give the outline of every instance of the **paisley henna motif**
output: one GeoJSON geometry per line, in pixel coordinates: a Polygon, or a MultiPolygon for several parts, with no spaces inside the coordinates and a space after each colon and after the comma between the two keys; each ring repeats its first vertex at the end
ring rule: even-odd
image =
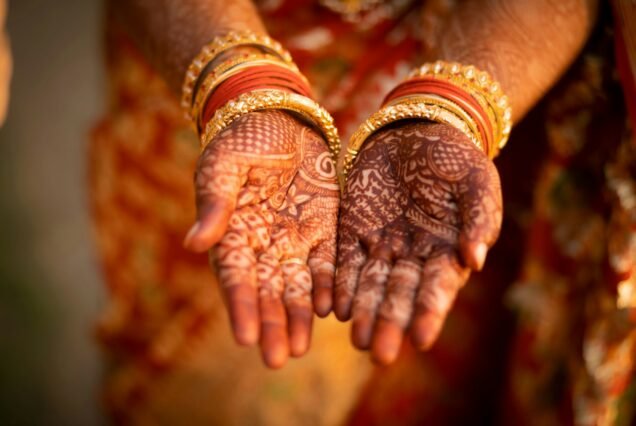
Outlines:
{"type": "Polygon", "coordinates": [[[271,367],[281,367],[289,355],[300,356],[308,350],[313,315],[312,293],[317,312],[325,316],[331,309],[331,296],[335,271],[335,245],[339,192],[334,164],[325,142],[317,133],[287,113],[276,111],[248,113],[217,136],[201,156],[195,179],[197,198],[198,219],[183,244],[193,251],[205,251],[212,247],[211,260],[216,270],[226,299],[235,337],[240,344],[250,345],[259,341],[266,364],[271,367]]]}
{"type": "Polygon", "coordinates": [[[396,357],[405,331],[410,327],[412,342],[421,349],[427,349],[437,337],[458,291],[468,279],[470,270],[479,270],[483,265],[487,249],[495,242],[499,232],[502,216],[501,192],[498,174],[492,162],[460,132],[447,125],[425,122],[411,122],[382,130],[368,140],[360,154],[349,176],[341,210],[338,268],[335,292],[335,313],[341,321],[353,317],[352,342],[360,349],[371,349],[375,360],[390,364],[396,357]]]}

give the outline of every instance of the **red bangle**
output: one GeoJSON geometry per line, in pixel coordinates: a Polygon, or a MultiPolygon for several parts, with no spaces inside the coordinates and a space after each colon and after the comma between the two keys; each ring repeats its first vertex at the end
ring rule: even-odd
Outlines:
{"type": "Polygon", "coordinates": [[[429,94],[442,97],[456,104],[466,112],[473,119],[477,126],[483,142],[485,151],[488,152],[492,143],[493,137],[493,131],[491,122],[483,108],[475,98],[465,91],[446,81],[428,77],[420,77],[411,79],[399,85],[390,92],[386,97],[382,105],[384,105],[395,99],[405,96],[421,94],[429,94]]]}
{"type": "Polygon", "coordinates": [[[216,110],[232,99],[234,99],[240,95],[252,91],[262,89],[273,89],[285,91],[291,93],[296,93],[306,97],[312,98],[311,89],[299,75],[292,71],[285,68],[274,65],[264,65],[249,68],[229,78],[220,84],[210,95],[204,105],[201,115],[201,128],[205,128],[206,123],[213,117],[216,110]]]}

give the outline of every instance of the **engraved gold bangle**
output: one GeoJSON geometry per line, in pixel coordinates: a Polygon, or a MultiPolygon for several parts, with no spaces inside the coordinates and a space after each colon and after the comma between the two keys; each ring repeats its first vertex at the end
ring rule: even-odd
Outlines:
{"type": "Polygon", "coordinates": [[[351,137],[345,153],[340,181],[342,188],[358,153],[367,138],[380,129],[396,121],[419,118],[446,124],[456,128],[469,137],[474,144],[479,147],[475,134],[464,120],[455,112],[450,110],[445,106],[430,102],[430,99],[416,97],[412,99],[403,99],[396,103],[389,104],[373,114],[355,131],[351,137]]]}
{"type": "Polygon", "coordinates": [[[340,148],[340,142],[337,130],[331,116],[326,110],[313,100],[304,96],[279,90],[269,89],[263,89],[245,93],[230,101],[217,110],[214,116],[207,124],[201,139],[201,151],[203,151],[212,140],[216,136],[233,122],[241,116],[256,111],[279,109],[295,112],[319,129],[327,142],[330,152],[336,162],[340,148]]]}
{"type": "Polygon", "coordinates": [[[427,105],[435,105],[447,111],[455,116],[460,121],[455,121],[454,127],[463,132],[479,150],[483,152],[485,144],[482,138],[477,125],[469,113],[455,103],[441,96],[430,94],[424,94],[420,95],[411,95],[400,97],[390,102],[385,106],[401,104],[423,103],[427,105]]]}
{"type": "Polygon", "coordinates": [[[281,44],[267,36],[260,35],[250,32],[241,32],[231,31],[225,35],[214,39],[209,43],[203,47],[199,54],[193,59],[186,72],[182,89],[182,97],[181,104],[187,115],[191,120],[190,111],[192,105],[194,92],[194,88],[203,70],[221,53],[238,46],[254,46],[278,56],[283,61],[289,63],[293,62],[291,56],[288,51],[283,48],[281,44]]]}
{"type": "Polygon", "coordinates": [[[229,78],[248,68],[264,65],[276,65],[296,73],[300,77],[309,85],[306,79],[300,72],[294,63],[287,63],[283,62],[275,56],[267,54],[254,54],[230,59],[218,66],[204,78],[197,91],[191,111],[191,116],[196,127],[199,131],[201,126],[200,119],[200,112],[213,91],[222,83],[229,78]]]}
{"type": "Polygon", "coordinates": [[[466,66],[458,63],[439,61],[428,63],[411,72],[408,78],[424,77],[425,76],[447,81],[468,92],[482,107],[490,119],[494,133],[493,138],[494,143],[489,148],[488,156],[493,159],[507,142],[512,126],[512,111],[509,105],[508,99],[502,91],[499,83],[494,80],[487,72],[478,69],[472,65],[466,66]]]}

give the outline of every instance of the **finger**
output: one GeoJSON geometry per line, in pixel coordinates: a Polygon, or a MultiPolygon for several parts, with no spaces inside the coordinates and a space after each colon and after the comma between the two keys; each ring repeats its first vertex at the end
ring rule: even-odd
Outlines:
{"type": "Polygon", "coordinates": [[[216,268],[219,273],[219,281],[227,303],[230,321],[236,341],[243,345],[251,345],[257,343],[259,336],[259,331],[256,277],[256,257],[253,250],[247,244],[247,239],[245,235],[235,231],[230,231],[223,238],[220,243],[215,249],[216,268]]]}
{"type": "Polygon", "coordinates": [[[311,300],[312,280],[309,268],[306,264],[297,263],[295,258],[292,262],[281,261],[281,267],[285,284],[283,299],[287,310],[290,354],[295,357],[301,356],[307,352],[310,343],[313,317],[313,313],[311,300]]]}
{"type": "Polygon", "coordinates": [[[259,289],[259,301],[261,325],[261,337],[260,342],[263,359],[266,365],[271,368],[281,368],[285,363],[289,355],[289,347],[287,331],[287,318],[282,299],[282,295],[284,284],[281,268],[277,259],[270,254],[263,254],[258,258],[257,277],[259,289]]]}
{"type": "Polygon", "coordinates": [[[335,274],[336,246],[335,242],[336,238],[334,229],[334,236],[321,243],[310,252],[308,259],[308,265],[311,271],[311,277],[313,284],[313,304],[316,314],[321,317],[326,317],[332,309],[333,301],[333,291],[335,274]]]}
{"type": "Polygon", "coordinates": [[[493,245],[499,234],[502,218],[502,202],[500,185],[498,173],[492,163],[485,163],[484,168],[474,172],[469,175],[462,186],[465,190],[459,196],[459,203],[462,220],[462,225],[459,240],[460,252],[466,265],[475,270],[482,270],[488,249],[493,245]]]}
{"type": "Polygon", "coordinates": [[[368,349],[370,345],[377,310],[384,296],[384,288],[391,269],[390,257],[388,252],[382,252],[376,251],[367,262],[360,273],[360,281],[353,301],[352,312],[353,323],[351,337],[353,345],[359,349],[368,349]]]}
{"type": "Polygon", "coordinates": [[[366,254],[359,242],[356,238],[346,232],[340,239],[338,247],[338,262],[336,272],[334,298],[334,312],[337,318],[341,321],[346,321],[350,319],[352,302],[358,283],[360,272],[367,258],[366,254]]]}
{"type": "Polygon", "coordinates": [[[414,346],[421,350],[426,350],[434,343],[442,329],[443,323],[456,297],[458,291],[465,283],[469,275],[469,270],[461,265],[454,254],[444,253],[426,261],[422,266],[419,289],[415,299],[415,310],[411,326],[411,335],[414,346]]]}
{"type": "Polygon", "coordinates": [[[372,356],[374,360],[382,364],[390,364],[396,359],[403,339],[404,332],[410,321],[413,312],[415,295],[420,281],[421,267],[417,261],[402,259],[397,261],[393,267],[388,281],[386,295],[380,306],[372,343],[372,356]]]}
{"type": "Polygon", "coordinates": [[[249,167],[238,164],[228,155],[219,154],[210,149],[204,153],[199,163],[195,181],[197,212],[197,220],[184,239],[184,247],[194,252],[204,252],[213,246],[221,239],[227,228],[228,223],[236,205],[238,193],[246,180],[249,167]]]}

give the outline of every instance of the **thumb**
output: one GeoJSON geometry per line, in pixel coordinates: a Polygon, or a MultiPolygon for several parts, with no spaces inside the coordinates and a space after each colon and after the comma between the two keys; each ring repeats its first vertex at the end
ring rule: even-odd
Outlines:
{"type": "Polygon", "coordinates": [[[227,157],[224,158],[215,153],[210,153],[200,161],[195,178],[195,183],[197,214],[197,220],[186,235],[183,243],[185,248],[194,252],[203,252],[209,249],[219,242],[225,233],[232,215],[235,209],[239,192],[246,181],[248,166],[237,164],[227,157]]]}
{"type": "Polygon", "coordinates": [[[479,170],[467,178],[464,193],[460,195],[459,200],[462,223],[459,238],[459,247],[461,256],[465,264],[472,269],[478,271],[483,268],[488,250],[495,242],[499,235],[502,219],[502,199],[498,173],[493,164],[489,163],[485,170],[479,170]]]}

